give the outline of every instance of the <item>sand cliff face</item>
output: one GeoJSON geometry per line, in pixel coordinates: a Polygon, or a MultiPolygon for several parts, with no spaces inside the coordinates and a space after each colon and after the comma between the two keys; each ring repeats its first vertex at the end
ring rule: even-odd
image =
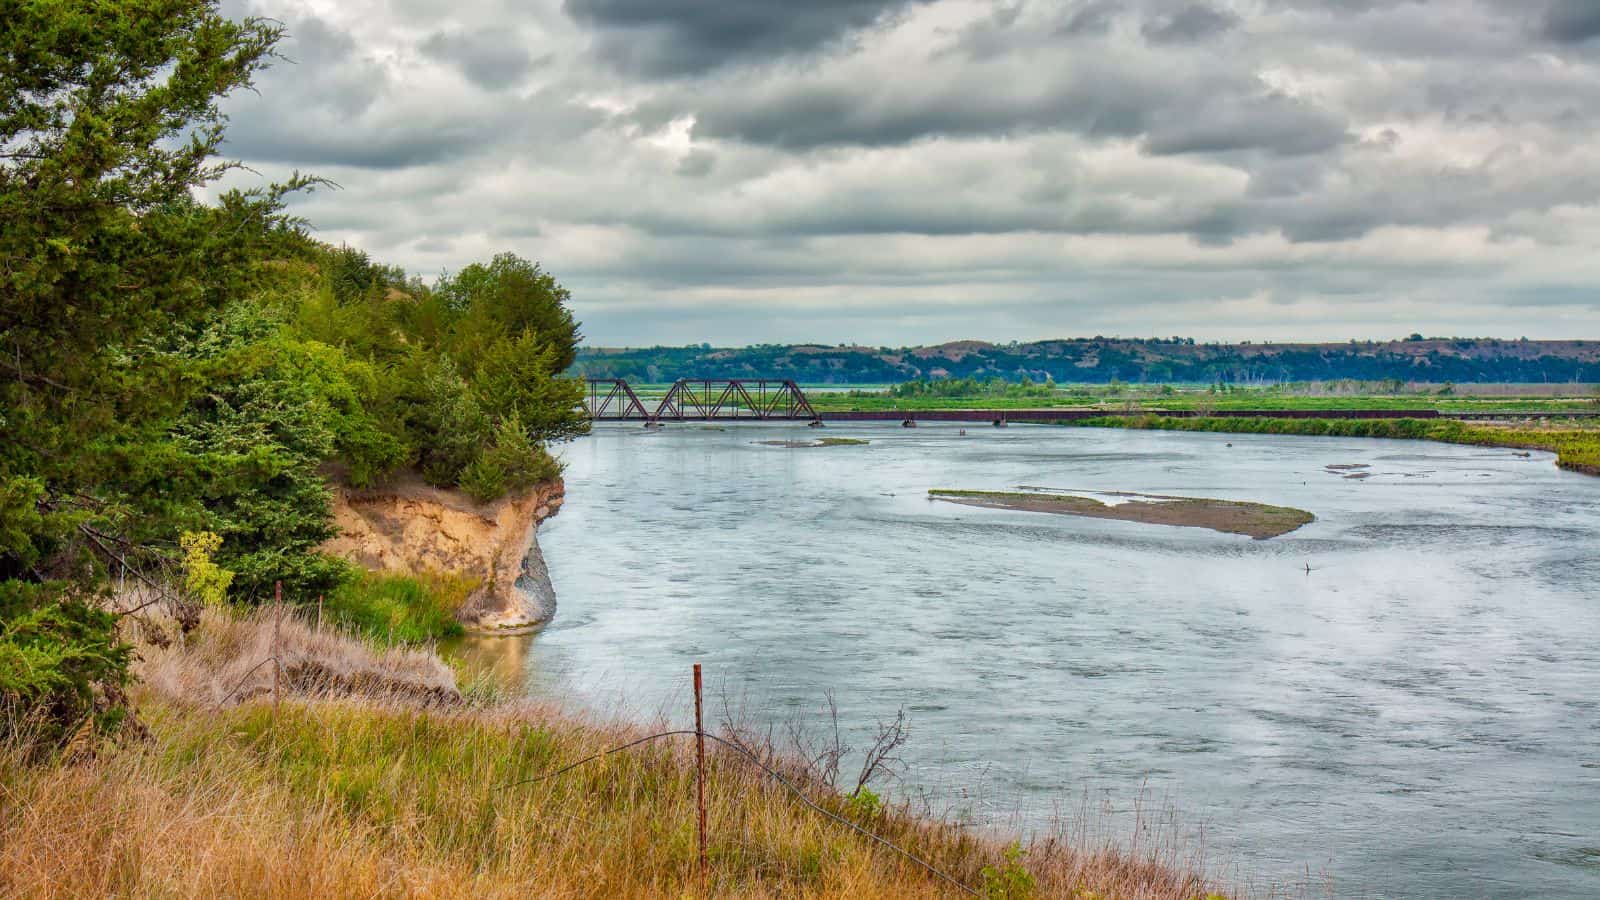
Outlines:
{"type": "Polygon", "coordinates": [[[555,596],[536,537],[537,525],[557,512],[564,498],[564,484],[558,480],[488,504],[480,504],[462,492],[435,488],[412,476],[377,488],[356,489],[334,485],[333,514],[340,534],[323,545],[323,550],[375,570],[402,573],[438,572],[469,577],[478,581],[457,613],[463,624],[477,631],[507,633],[522,632],[546,621],[554,614],[555,596]]]}

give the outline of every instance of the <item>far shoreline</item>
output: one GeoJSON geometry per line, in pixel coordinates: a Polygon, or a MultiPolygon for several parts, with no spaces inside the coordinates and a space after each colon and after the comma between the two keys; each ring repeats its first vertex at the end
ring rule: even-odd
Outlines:
{"type": "Polygon", "coordinates": [[[1066,427],[1108,428],[1219,433],[1368,438],[1435,441],[1441,443],[1522,450],[1539,450],[1555,454],[1558,468],[1590,476],[1600,476],[1600,427],[1550,426],[1507,426],[1463,423],[1455,420],[1419,419],[1346,420],[1340,419],[1197,417],[1182,418],[1147,414],[1143,415],[1113,415],[1060,423],[1066,427]]]}

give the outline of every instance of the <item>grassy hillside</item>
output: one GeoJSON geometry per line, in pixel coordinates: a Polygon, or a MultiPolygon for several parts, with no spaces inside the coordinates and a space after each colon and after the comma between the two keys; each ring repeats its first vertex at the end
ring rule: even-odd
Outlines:
{"type": "Polygon", "coordinates": [[[1288,381],[1356,380],[1443,383],[1600,383],[1600,341],[1535,341],[1482,338],[1422,338],[1383,342],[1230,344],[1197,342],[1183,338],[1126,339],[1098,337],[1005,344],[965,341],[922,347],[885,347],[801,345],[762,345],[739,348],[686,347],[588,348],[579,353],[573,373],[593,377],[618,377],[656,383],[683,378],[786,378],[820,384],[884,384],[920,379],[973,378],[1104,384],[1112,382],[1252,385],[1288,381]]]}
{"type": "MultiPolygon", "coordinates": [[[[270,674],[244,671],[271,647],[273,616],[261,612],[240,617],[212,610],[188,643],[143,644],[137,699],[149,738],[105,745],[66,764],[32,764],[18,744],[0,745],[0,893],[6,896],[455,897],[698,897],[693,744],[681,736],[639,746],[542,781],[527,780],[643,736],[639,727],[602,723],[531,704],[460,699],[441,663],[418,650],[373,650],[358,640],[292,620],[281,624],[280,646],[291,664],[280,709],[270,703],[270,674]],[[242,698],[228,693],[244,670],[242,698]]],[[[708,749],[709,896],[834,898],[959,896],[959,892],[896,854],[818,814],[744,760],[714,744],[708,749]]],[[[744,741],[826,809],[908,849],[987,897],[1125,897],[1193,900],[1208,893],[1168,843],[1147,841],[1139,853],[1123,853],[1102,840],[1044,837],[1008,861],[1005,842],[914,816],[906,806],[850,801],[814,776],[816,769],[747,733],[744,741]]]]}

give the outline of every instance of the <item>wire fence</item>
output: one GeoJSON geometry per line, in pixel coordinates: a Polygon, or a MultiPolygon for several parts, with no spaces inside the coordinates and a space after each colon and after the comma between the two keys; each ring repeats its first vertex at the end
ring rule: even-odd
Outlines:
{"type": "Polygon", "coordinates": [[[813,800],[800,788],[743,746],[714,734],[688,729],[679,729],[652,734],[603,751],[538,776],[501,785],[501,790],[552,779],[588,764],[614,754],[665,738],[687,736],[694,736],[712,741],[728,749],[776,781],[810,809],[894,852],[952,886],[972,896],[982,896],[979,891],[906,849],[825,808],[813,800]]]}
{"type": "MultiPolygon", "coordinates": [[[[710,740],[732,751],[737,758],[749,763],[779,784],[808,808],[890,850],[955,888],[970,896],[982,896],[981,892],[905,848],[827,809],[808,796],[805,791],[741,744],[697,728],[658,732],[615,746],[542,774],[501,785],[500,790],[550,780],[606,757],[666,738],[693,736],[699,741],[710,740]]],[[[704,865],[705,821],[703,791],[705,781],[704,758],[702,753],[697,760],[697,781],[702,790],[699,802],[699,822],[701,846],[702,884],[705,878],[704,865]]],[[[695,688],[698,726],[700,699],[699,664],[695,664],[695,688]]]]}
{"type": "MultiPolygon", "coordinates": [[[[703,742],[709,740],[729,750],[739,759],[750,764],[783,787],[809,809],[891,851],[967,895],[982,896],[981,892],[909,850],[822,806],[791,780],[738,742],[705,731],[701,717],[702,706],[700,664],[694,664],[694,691],[696,707],[696,728],[668,730],[644,736],[604,750],[545,773],[498,786],[495,790],[503,790],[553,779],[589,764],[619,753],[664,739],[691,736],[696,738],[699,750],[696,764],[698,827],[700,854],[700,877],[703,891],[707,876],[704,787],[706,781],[703,742]]],[[[277,606],[271,656],[266,657],[247,670],[235,685],[216,702],[219,707],[240,692],[258,670],[269,664],[274,666],[272,692],[275,720],[280,700],[281,658],[279,654],[277,627],[282,615],[281,586],[277,586],[277,606]]]]}

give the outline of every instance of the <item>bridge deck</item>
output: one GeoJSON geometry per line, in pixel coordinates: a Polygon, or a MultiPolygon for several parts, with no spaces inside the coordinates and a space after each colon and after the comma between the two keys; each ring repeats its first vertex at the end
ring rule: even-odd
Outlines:
{"type": "Polygon", "coordinates": [[[1035,422],[1078,421],[1103,417],[1152,415],[1179,418],[1206,416],[1226,418],[1288,418],[1309,419],[1322,418],[1357,419],[1439,418],[1441,414],[1434,410],[1232,410],[1208,412],[1143,410],[1134,412],[1082,409],[1047,408],[1043,409],[1011,409],[830,411],[818,414],[822,421],[885,421],[1016,422],[1020,423],[1035,422]]]}

